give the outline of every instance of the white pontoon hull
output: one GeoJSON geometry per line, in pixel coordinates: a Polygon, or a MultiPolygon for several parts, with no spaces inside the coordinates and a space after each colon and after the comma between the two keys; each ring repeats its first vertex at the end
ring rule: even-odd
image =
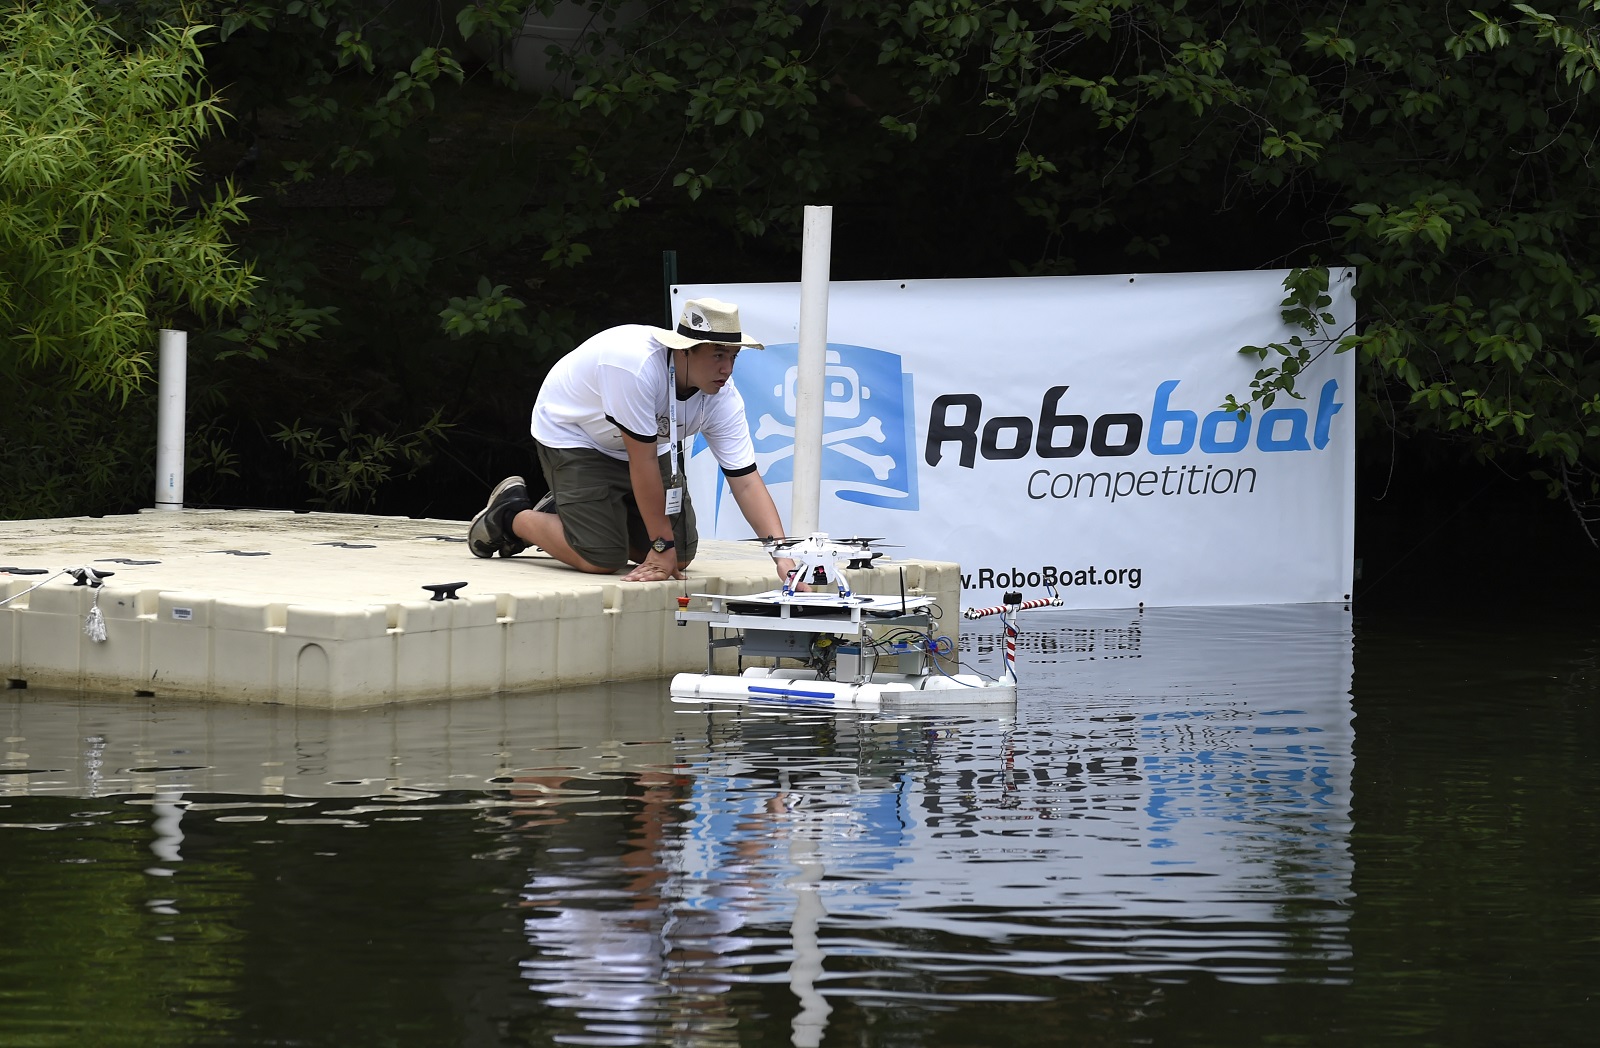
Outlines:
{"type": "Polygon", "coordinates": [[[742,675],[679,673],[673,679],[669,690],[673,697],[867,709],[932,705],[1015,704],[1017,694],[1015,682],[990,680],[971,674],[875,674],[871,680],[859,682],[820,680],[806,669],[756,667],[745,670],[742,675]]]}

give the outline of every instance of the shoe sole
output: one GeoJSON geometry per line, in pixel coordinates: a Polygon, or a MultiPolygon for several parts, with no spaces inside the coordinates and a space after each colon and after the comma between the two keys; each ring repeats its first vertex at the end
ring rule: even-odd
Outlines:
{"type": "Polygon", "coordinates": [[[499,551],[500,546],[494,542],[489,532],[486,520],[488,511],[486,507],[474,517],[469,526],[467,540],[469,549],[476,558],[491,558],[499,551]]]}
{"type": "Polygon", "coordinates": [[[512,476],[504,479],[492,490],[485,507],[471,521],[468,531],[468,546],[473,555],[485,559],[491,558],[498,554],[503,557],[512,556],[526,549],[527,545],[501,534],[497,542],[494,528],[489,521],[490,511],[502,494],[514,487],[526,487],[523,478],[519,476],[512,476]]]}

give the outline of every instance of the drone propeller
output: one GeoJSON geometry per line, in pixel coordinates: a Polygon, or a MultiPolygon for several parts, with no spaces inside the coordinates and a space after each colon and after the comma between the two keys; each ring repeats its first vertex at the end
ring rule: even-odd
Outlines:
{"type": "MultiPolygon", "coordinates": [[[[883,544],[883,537],[867,537],[853,536],[834,540],[837,544],[857,546],[863,549],[883,544]]],[[[887,544],[893,546],[897,544],[887,544]]]]}
{"type": "Polygon", "coordinates": [[[768,536],[764,537],[754,537],[741,540],[748,542],[758,543],[767,548],[788,548],[803,541],[804,537],[776,536],[768,536]]]}

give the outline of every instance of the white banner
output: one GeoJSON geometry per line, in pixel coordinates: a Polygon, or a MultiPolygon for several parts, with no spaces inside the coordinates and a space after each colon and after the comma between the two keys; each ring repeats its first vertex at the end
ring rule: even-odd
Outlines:
{"type": "MultiPolygon", "coordinates": [[[[904,557],[957,561],[963,572],[963,606],[994,605],[1008,589],[1038,598],[1053,583],[1071,609],[1348,601],[1353,574],[1354,488],[1353,358],[1325,352],[1297,379],[1301,400],[1285,397],[1241,420],[1218,408],[1228,393],[1244,398],[1261,363],[1237,350],[1302,335],[1279,318],[1285,271],[1258,272],[959,280],[835,282],[830,285],[820,526],[832,536],[880,535],[904,557]]],[[[744,329],[769,347],[741,353],[733,376],[747,406],[759,467],[786,521],[790,518],[799,284],[676,285],[675,302],[710,295],[738,304],[744,329]]],[[[703,534],[728,539],[751,534],[702,441],[695,443],[689,462],[690,488],[703,534]]],[[[1329,274],[1335,332],[1354,324],[1353,269],[1329,274]]]]}

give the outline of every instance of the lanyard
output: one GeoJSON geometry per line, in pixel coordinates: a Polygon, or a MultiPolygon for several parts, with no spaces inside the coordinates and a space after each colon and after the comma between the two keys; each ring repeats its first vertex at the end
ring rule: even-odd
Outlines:
{"type": "Polygon", "coordinates": [[[675,484],[679,475],[678,440],[678,399],[676,393],[676,381],[675,362],[673,356],[674,351],[668,348],[669,389],[669,450],[671,475],[675,484]]]}
{"type": "Polygon", "coordinates": [[[669,346],[668,352],[669,398],[669,448],[671,479],[664,493],[665,499],[664,509],[668,517],[677,516],[682,510],[683,488],[680,470],[679,453],[678,406],[674,352],[669,346]]]}

